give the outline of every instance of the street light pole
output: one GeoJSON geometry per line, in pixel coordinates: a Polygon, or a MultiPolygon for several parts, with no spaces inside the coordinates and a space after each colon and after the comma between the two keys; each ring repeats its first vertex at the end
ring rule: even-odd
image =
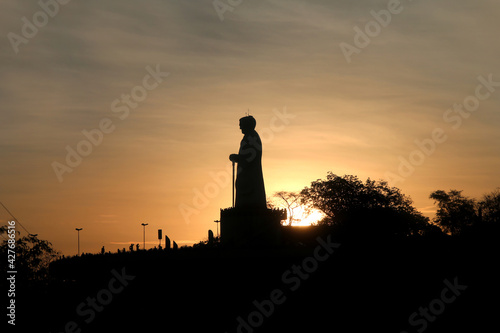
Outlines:
{"type": "Polygon", "coordinates": [[[218,220],[213,221],[216,223],[217,223],[217,237],[220,241],[219,232],[219,225],[220,221],[218,220]]]}
{"type": "Polygon", "coordinates": [[[145,227],[149,224],[145,223],[140,224],[143,226],[143,246],[144,250],[146,249],[145,246],[145,227]]]}
{"type": "Polygon", "coordinates": [[[80,256],[80,242],[79,233],[82,229],[83,231],[83,228],[76,228],[75,230],[77,231],[78,235],[78,256],[80,256]]]}

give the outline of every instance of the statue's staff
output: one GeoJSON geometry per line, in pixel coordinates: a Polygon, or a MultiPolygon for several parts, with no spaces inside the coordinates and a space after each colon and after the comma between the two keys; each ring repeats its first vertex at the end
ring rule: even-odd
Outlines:
{"type": "Polygon", "coordinates": [[[234,209],[235,205],[235,162],[233,159],[232,164],[232,206],[234,209]]]}

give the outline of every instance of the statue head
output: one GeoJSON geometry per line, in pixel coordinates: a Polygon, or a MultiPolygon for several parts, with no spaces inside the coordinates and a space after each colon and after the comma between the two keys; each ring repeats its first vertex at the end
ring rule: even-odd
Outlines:
{"type": "Polygon", "coordinates": [[[240,128],[243,134],[246,134],[251,132],[254,131],[254,130],[256,126],[256,121],[254,117],[252,116],[246,116],[242,118],[239,121],[240,128]]]}

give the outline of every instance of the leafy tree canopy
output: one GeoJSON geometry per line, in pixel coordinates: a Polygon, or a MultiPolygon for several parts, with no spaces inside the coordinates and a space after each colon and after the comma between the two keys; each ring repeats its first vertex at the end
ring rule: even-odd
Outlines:
{"type": "Polygon", "coordinates": [[[359,232],[389,235],[415,235],[436,231],[435,227],[429,224],[429,220],[413,207],[411,198],[405,195],[397,187],[390,187],[386,181],[375,181],[368,178],[365,183],[356,176],[350,175],[339,176],[329,172],[325,181],[320,179],[311,183],[311,187],[306,187],[301,193],[305,204],[309,204],[325,213],[327,217],[322,223],[330,225],[354,228],[359,232]]]}
{"type": "Polygon", "coordinates": [[[484,195],[481,201],[469,198],[463,195],[461,191],[453,189],[447,192],[440,190],[435,191],[431,193],[430,198],[436,201],[438,208],[434,222],[441,227],[442,230],[453,235],[458,235],[466,233],[473,228],[483,224],[496,224],[500,223],[500,188],[491,193],[484,195]]]}
{"type": "MultiPolygon", "coordinates": [[[[15,244],[15,268],[18,273],[17,277],[34,282],[37,281],[43,281],[48,278],[48,269],[50,262],[54,260],[59,256],[58,252],[54,250],[51,243],[45,240],[38,239],[37,235],[30,235],[17,238],[15,244]]],[[[0,247],[0,254],[3,258],[7,258],[9,248],[7,240],[5,240],[0,247]]],[[[3,227],[0,231],[4,234],[7,229],[3,227]]]]}

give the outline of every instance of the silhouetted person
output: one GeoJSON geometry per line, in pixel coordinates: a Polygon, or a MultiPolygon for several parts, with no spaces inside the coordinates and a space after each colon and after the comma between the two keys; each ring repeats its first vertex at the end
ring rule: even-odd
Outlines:
{"type": "Polygon", "coordinates": [[[230,155],[229,160],[238,163],[236,183],[236,192],[235,207],[239,208],[266,209],[266,197],[261,163],[262,155],[262,143],[258,134],[255,130],[256,124],[256,120],[251,116],[247,116],[240,119],[239,123],[241,130],[244,135],[240,145],[239,153],[230,155]]]}
{"type": "Polygon", "coordinates": [[[104,245],[101,249],[101,254],[104,254],[105,253],[105,249],[104,245]]]}
{"type": "Polygon", "coordinates": [[[208,244],[211,245],[213,244],[214,240],[214,235],[212,230],[208,230],[208,244]]]}

